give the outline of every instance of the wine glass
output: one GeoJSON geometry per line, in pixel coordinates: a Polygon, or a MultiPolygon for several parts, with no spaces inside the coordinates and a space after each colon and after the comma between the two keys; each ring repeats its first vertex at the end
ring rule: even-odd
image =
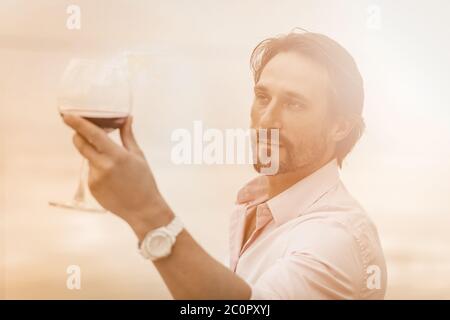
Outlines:
{"type": "MultiPolygon", "coordinates": [[[[132,93],[127,61],[122,59],[110,60],[72,59],[69,63],[62,77],[58,97],[58,110],[61,115],[72,114],[82,117],[100,127],[108,133],[122,126],[131,112],[132,104],[132,93]]],[[[59,207],[94,212],[107,212],[94,202],[87,186],[87,160],[83,158],[78,186],[72,200],[66,201],[50,201],[49,205],[59,207]]]]}

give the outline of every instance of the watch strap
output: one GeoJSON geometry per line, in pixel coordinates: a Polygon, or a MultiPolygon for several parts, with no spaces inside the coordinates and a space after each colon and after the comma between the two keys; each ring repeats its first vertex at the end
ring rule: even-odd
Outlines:
{"type": "Polygon", "coordinates": [[[169,233],[175,237],[181,232],[184,227],[182,222],[180,218],[178,216],[174,216],[176,217],[166,226],[166,228],[169,232],[169,233]]]}
{"type": "Polygon", "coordinates": [[[173,246],[176,240],[177,235],[183,230],[184,226],[180,218],[175,216],[169,224],[149,231],[142,241],[138,244],[138,248],[142,256],[147,259],[156,260],[160,257],[152,257],[151,253],[147,251],[147,248],[145,248],[145,244],[157,231],[163,230],[172,238],[172,242],[171,246],[173,246]]]}

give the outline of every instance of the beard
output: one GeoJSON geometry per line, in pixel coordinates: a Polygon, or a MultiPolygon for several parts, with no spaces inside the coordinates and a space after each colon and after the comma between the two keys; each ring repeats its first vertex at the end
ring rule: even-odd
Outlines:
{"type": "Polygon", "coordinates": [[[316,135],[307,137],[302,136],[293,141],[288,140],[286,137],[280,135],[280,146],[267,144],[264,142],[260,142],[258,137],[256,144],[257,148],[256,151],[264,152],[260,150],[265,147],[267,158],[271,159],[269,163],[261,161],[260,153],[256,152],[257,157],[253,167],[259,173],[264,173],[264,170],[274,165],[272,157],[275,151],[271,148],[279,148],[278,153],[278,171],[274,174],[281,174],[291,172],[311,164],[322,157],[325,153],[327,149],[327,136],[325,130],[323,130],[316,135]]]}

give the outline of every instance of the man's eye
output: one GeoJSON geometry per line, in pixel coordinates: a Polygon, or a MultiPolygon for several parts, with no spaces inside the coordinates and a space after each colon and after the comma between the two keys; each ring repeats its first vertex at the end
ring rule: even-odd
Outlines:
{"type": "Polygon", "coordinates": [[[286,102],[285,105],[288,108],[298,110],[304,109],[304,107],[305,107],[303,103],[296,101],[288,101],[290,102],[286,102]]]}

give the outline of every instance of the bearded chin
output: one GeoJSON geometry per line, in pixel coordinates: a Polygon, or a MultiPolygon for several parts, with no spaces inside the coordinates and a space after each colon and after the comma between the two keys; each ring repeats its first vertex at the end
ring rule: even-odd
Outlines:
{"type": "MultiPolygon", "coordinates": [[[[287,155],[287,159],[283,159],[279,156],[277,170],[274,174],[269,174],[271,175],[275,175],[292,171],[296,168],[289,155],[287,155]]],[[[264,163],[261,162],[259,158],[258,158],[256,162],[253,165],[254,170],[259,173],[266,174],[270,169],[273,164],[270,161],[268,164],[264,163]]]]}
{"type": "MultiPolygon", "coordinates": [[[[327,149],[327,141],[325,133],[322,133],[321,135],[312,140],[306,141],[298,141],[296,145],[290,143],[286,140],[283,141],[284,147],[284,152],[279,151],[278,160],[278,170],[274,175],[286,173],[298,170],[298,169],[309,165],[317,161],[323,157],[327,149]]],[[[253,165],[256,172],[265,174],[266,170],[270,168],[271,162],[267,163],[262,163],[258,157],[253,165]]]]}
{"type": "MultiPolygon", "coordinates": [[[[270,175],[266,173],[269,168],[270,170],[270,164],[268,165],[262,164],[258,162],[258,163],[253,164],[253,167],[256,172],[265,174],[266,175],[270,175]]],[[[288,172],[292,170],[287,169],[290,167],[283,165],[283,163],[280,163],[277,171],[274,175],[275,175],[288,172]]]]}
{"type": "MultiPolygon", "coordinates": [[[[275,175],[282,174],[294,171],[302,167],[306,166],[315,161],[322,155],[324,151],[323,147],[314,147],[309,149],[309,151],[294,150],[290,149],[285,152],[282,158],[280,153],[278,169],[275,175]]],[[[267,164],[261,162],[259,158],[258,158],[257,162],[253,164],[254,170],[259,173],[264,173],[264,171],[271,167],[271,163],[267,164]]]]}

